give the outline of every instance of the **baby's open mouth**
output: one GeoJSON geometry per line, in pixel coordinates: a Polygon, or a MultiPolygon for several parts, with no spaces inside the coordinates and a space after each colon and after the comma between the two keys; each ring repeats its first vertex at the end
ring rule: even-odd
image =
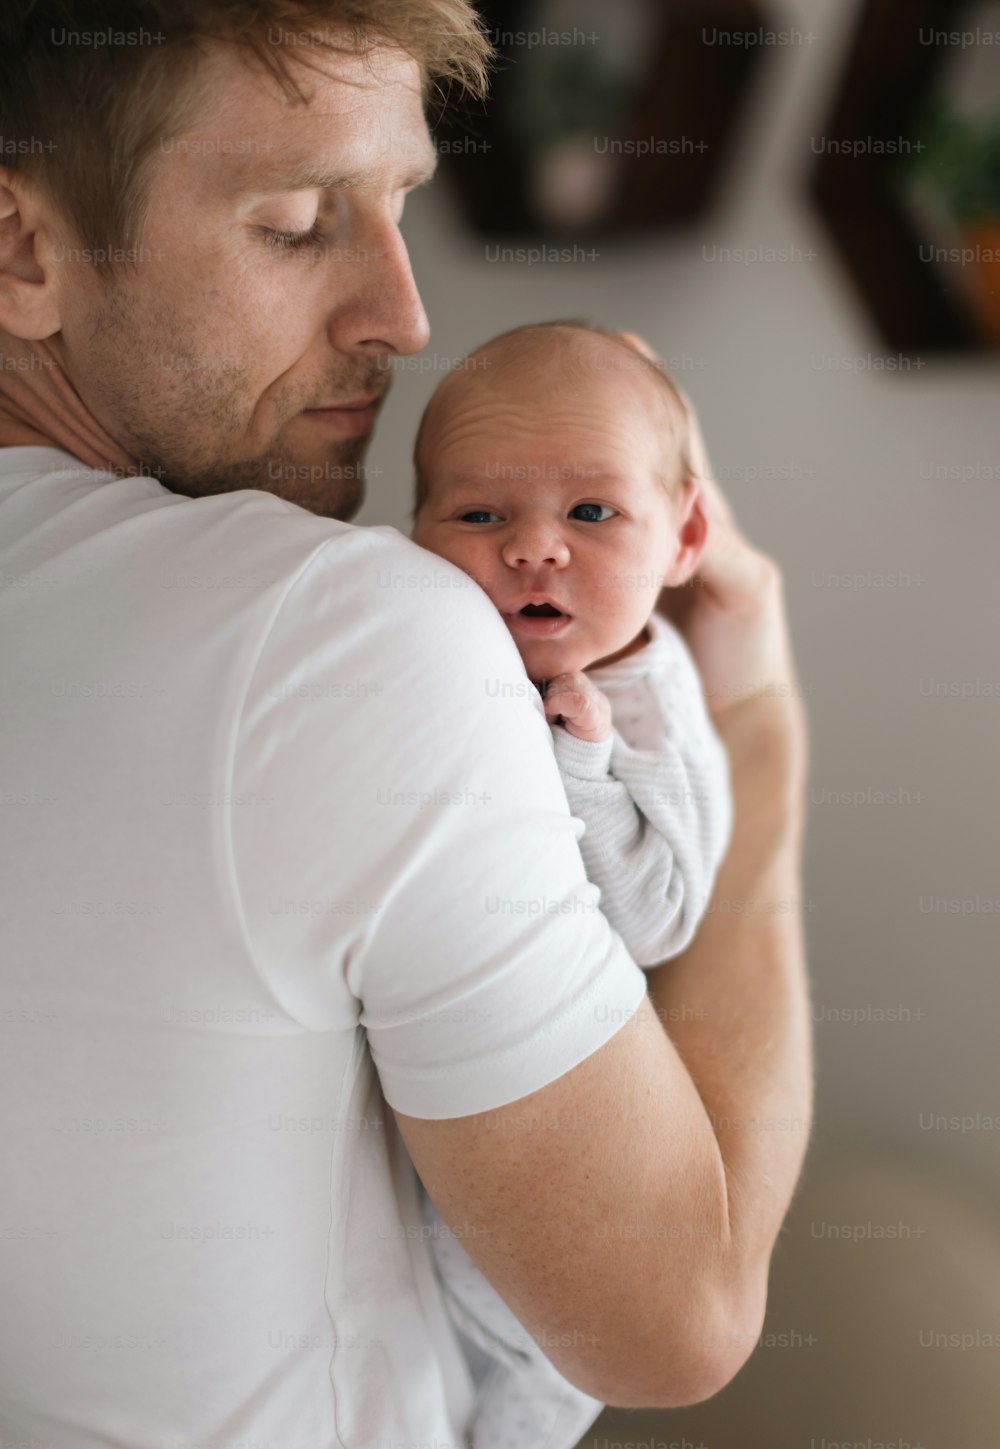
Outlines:
{"type": "Polygon", "coordinates": [[[506,615],[508,626],[518,638],[554,638],[573,626],[573,616],[562,609],[557,604],[544,596],[540,599],[527,602],[519,608],[513,608],[506,615]]]}

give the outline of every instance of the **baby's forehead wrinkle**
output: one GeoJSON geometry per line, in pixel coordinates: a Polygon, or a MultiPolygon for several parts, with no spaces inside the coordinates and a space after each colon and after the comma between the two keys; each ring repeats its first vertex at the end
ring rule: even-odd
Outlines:
{"type": "Polygon", "coordinates": [[[443,391],[462,386],[491,385],[495,388],[529,389],[536,399],[557,399],[576,389],[584,393],[598,387],[605,395],[613,391],[642,405],[652,402],[659,412],[675,413],[678,409],[670,382],[656,374],[648,363],[628,345],[581,330],[563,329],[541,330],[487,343],[465,358],[466,370],[451,374],[443,391]]]}
{"type": "Polygon", "coordinates": [[[674,483],[683,467],[684,419],[663,380],[647,372],[637,353],[638,368],[627,367],[629,347],[598,335],[578,331],[566,346],[567,328],[518,334],[485,344],[467,356],[463,369],[447,374],[430,401],[418,449],[420,467],[468,481],[491,464],[545,461],[619,477],[637,472],[674,483]],[[596,367],[594,357],[621,358],[621,365],[596,367]]]}
{"type": "MultiPolygon", "coordinates": [[[[483,395],[456,399],[453,404],[443,403],[434,418],[430,438],[437,449],[459,446],[471,440],[484,445],[490,437],[507,451],[520,445],[536,446],[539,440],[550,442],[554,448],[565,448],[565,439],[561,441],[554,434],[566,434],[585,454],[599,447],[613,452],[634,446],[636,438],[636,419],[634,414],[595,411],[592,399],[561,396],[557,405],[525,397],[490,395],[484,391],[483,395]]],[[[658,430],[650,418],[649,425],[652,433],[658,437],[658,430]]]]}
{"type": "Polygon", "coordinates": [[[540,388],[553,390],[576,384],[585,386],[592,382],[611,384],[621,381],[626,390],[649,401],[679,429],[683,424],[683,408],[672,379],[625,341],[585,327],[565,324],[538,327],[527,327],[487,342],[473,352],[468,360],[481,358],[479,366],[493,366],[498,379],[536,367],[540,388]]]}

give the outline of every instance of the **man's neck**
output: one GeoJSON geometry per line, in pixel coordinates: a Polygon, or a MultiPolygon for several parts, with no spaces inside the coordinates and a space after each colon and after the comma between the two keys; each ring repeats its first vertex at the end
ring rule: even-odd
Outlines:
{"type": "Polygon", "coordinates": [[[129,476],[139,472],[134,460],[102,427],[73,386],[62,365],[59,335],[43,341],[23,340],[0,329],[0,447],[27,446],[51,446],[68,452],[90,467],[129,476]]]}
{"type": "Polygon", "coordinates": [[[44,446],[53,447],[58,446],[53,440],[43,434],[21,424],[5,410],[2,399],[0,397],[0,448],[19,446],[44,446]]]}

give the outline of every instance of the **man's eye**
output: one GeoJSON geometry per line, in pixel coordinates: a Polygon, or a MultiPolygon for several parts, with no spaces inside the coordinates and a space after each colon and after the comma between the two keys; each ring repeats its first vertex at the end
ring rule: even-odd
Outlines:
{"type": "Polygon", "coordinates": [[[318,249],[323,240],[323,233],[318,224],[314,223],[309,229],[301,232],[280,231],[263,227],[268,246],[275,250],[288,252],[301,251],[311,248],[318,249]]]}
{"type": "Polygon", "coordinates": [[[576,518],[580,521],[594,522],[605,521],[607,517],[615,515],[616,511],[607,505],[596,503],[582,503],[571,509],[571,516],[576,518]],[[605,516],[600,516],[603,509],[605,516]]]}
{"type": "Polygon", "coordinates": [[[460,516],[460,521],[476,523],[480,523],[495,520],[499,520],[499,515],[486,510],[477,509],[469,511],[460,516]]]}

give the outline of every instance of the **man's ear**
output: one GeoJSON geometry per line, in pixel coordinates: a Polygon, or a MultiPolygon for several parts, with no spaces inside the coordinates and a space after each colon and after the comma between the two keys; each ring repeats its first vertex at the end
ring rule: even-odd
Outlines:
{"type": "Polygon", "coordinates": [[[678,542],[677,549],[664,577],[665,586],[678,586],[687,583],[694,575],[705,548],[708,536],[708,520],[701,486],[690,476],[685,479],[677,527],[678,542]]]}
{"type": "Polygon", "coordinates": [[[24,176],[0,165],[0,328],[23,340],[42,340],[60,331],[61,323],[57,297],[57,275],[40,191],[28,184],[24,176]]]}

